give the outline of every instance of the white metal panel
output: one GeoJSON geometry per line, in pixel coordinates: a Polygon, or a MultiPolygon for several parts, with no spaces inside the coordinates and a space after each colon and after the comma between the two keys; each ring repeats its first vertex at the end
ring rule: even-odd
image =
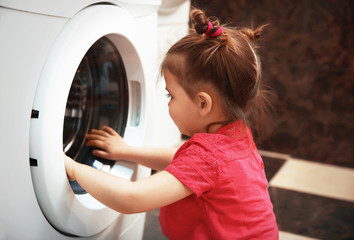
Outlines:
{"type": "Polygon", "coordinates": [[[67,18],[71,17],[81,10],[90,5],[102,3],[116,5],[128,9],[133,17],[144,16],[156,12],[159,7],[161,3],[161,0],[98,0],[74,0],[76,1],[68,0],[53,1],[51,0],[33,0],[29,1],[19,0],[0,0],[0,6],[8,8],[15,9],[23,11],[36,13],[45,15],[62,17],[67,18]]]}

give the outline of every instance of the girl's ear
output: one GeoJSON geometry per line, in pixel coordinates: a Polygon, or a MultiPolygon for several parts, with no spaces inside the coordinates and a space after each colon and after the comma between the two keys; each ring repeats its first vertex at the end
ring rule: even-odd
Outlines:
{"type": "Polygon", "coordinates": [[[199,92],[197,95],[197,102],[200,113],[200,115],[204,117],[210,113],[212,109],[212,104],[213,104],[211,96],[208,93],[204,92],[199,92]]]}

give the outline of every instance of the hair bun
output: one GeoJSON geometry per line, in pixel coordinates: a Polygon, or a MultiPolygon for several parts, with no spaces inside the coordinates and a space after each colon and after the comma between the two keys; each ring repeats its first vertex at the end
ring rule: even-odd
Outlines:
{"type": "Polygon", "coordinates": [[[192,9],[190,16],[191,16],[191,21],[193,25],[195,30],[198,34],[202,34],[206,32],[208,28],[208,20],[205,14],[202,10],[196,9],[192,9]]]}
{"type": "Polygon", "coordinates": [[[241,28],[240,31],[243,35],[250,39],[252,42],[256,42],[261,36],[265,27],[269,25],[267,24],[265,24],[258,27],[254,30],[249,28],[241,28]]]}
{"type": "MultiPolygon", "coordinates": [[[[208,36],[212,36],[212,34],[219,30],[220,24],[218,18],[214,17],[207,18],[206,14],[202,10],[193,8],[191,11],[191,15],[190,13],[192,24],[195,30],[198,34],[204,34],[208,30],[208,26],[209,22],[213,25],[212,26],[209,32],[208,36]]],[[[218,36],[220,33],[219,34],[218,34],[212,37],[218,36]]]]}

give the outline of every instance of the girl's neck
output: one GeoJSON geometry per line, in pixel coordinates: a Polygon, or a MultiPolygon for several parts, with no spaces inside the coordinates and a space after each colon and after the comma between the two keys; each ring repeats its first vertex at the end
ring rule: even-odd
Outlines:
{"type": "Polygon", "coordinates": [[[209,124],[206,128],[206,133],[213,133],[217,132],[220,128],[228,124],[230,122],[226,121],[221,121],[219,122],[214,122],[209,124]]]}

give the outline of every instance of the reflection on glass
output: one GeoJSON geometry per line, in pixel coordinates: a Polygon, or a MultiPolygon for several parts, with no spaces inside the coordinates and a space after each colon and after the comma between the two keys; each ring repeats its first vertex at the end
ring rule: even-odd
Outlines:
{"type": "MultiPolygon", "coordinates": [[[[128,109],[128,89],[125,68],[121,57],[115,45],[107,38],[103,37],[96,42],[88,51],[84,57],[77,70],[72,83],[69,94],[66,107],[63,132],[63,148],[65,153],[72,158],[79,162],[95,167],[99,165],[98,161],[104,165],[110,165],[111,161],[94,158],[91,153],[92,149],[85,146],[84,141],[85,134],[93,128],[101,128],[104,124],[113,128],[123,136],[126,124],[128,109]]],[[[85,191],[75,183],[72,183],[72,187],[75,193],[85,193],[85,191]]]]}
{"type": "Polygon", "coordinates": [[[83,135],[87,132],[90,125],[93,108],[92,103],[94,102],[91,100],[93,97],[92,89],[93,83],[89,62],[87,56],[85,56],[80,65],[75,75],[69,94],[66,107],[65,116],[63,138],[63,144],[64,152],[71,155],[75,158],[79,152],[82,147],[83,143],[83,135]]]}

